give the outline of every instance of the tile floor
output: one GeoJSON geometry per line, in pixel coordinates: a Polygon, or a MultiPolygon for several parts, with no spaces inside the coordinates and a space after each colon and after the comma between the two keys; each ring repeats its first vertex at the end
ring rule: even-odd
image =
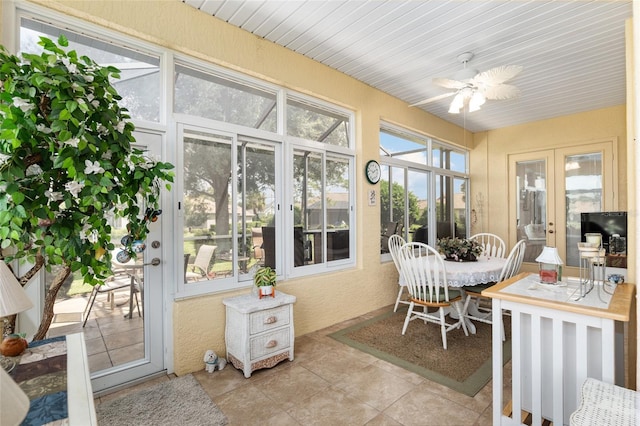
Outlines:
{"type": "Polygon", "coordinates": [[[84,332],[89,364],[90,372],[95,372],[138,359],[144,357],[144,337],[143,320],[138,314],[137,308],[134,307],[132,319],[124,318],[129,312],[129,289],[114,291],[114,301],[113,306],[107,299],[107,294],[98,295],[85,327],[82,327],[82,313],[86,306],[89,295],[77,296],[56,302],[54,309],[55,316],[47,337],[53,337],[78,332],[84,332]]]}
{"type": "MultiPolygon", "coordinates": [[[[250,378],[245,379],[241,371],[228,365],[224,370],[209,374],[203,370],[193,373],[213,401],[228,417],[230,425],[363,425],[478,426],[491,425],[491,381],[474,397],[468,397],[413,373],[347,346],[330,338],[328,334],[392,308],[388,307],[316,332],[295,338],[295,361],[284,361],[272,368],[255,371],[250,378]]],[[[133,390],[175,377],[170,375],[152,380],[96,399],[96,404],[118,397],[133,390]]]]}

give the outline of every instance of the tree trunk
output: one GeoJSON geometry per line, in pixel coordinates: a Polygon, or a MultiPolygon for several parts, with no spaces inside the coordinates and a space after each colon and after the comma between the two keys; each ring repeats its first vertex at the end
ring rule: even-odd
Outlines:
{"type": "Polygon", "coordinates": [[[33,341],[41,340],[45,338],[54,316],[54,306],[59,290],[71,272],[71,267],[65,264],[54,277],[45,297],[45,302],[41,322],[37,332],[33,337],[33,341]]]}

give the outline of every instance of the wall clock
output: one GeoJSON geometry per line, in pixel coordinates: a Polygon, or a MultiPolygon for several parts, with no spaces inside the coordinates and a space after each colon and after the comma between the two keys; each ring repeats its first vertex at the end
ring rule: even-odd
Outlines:
{"type": "Polygon", "coordinates": [[[372,184],[376,184],[379,182],[381,175],[381,170],[380,166],[378,162],[374,160],[371,160],[366,163],[365,172],[368,181],[372,184]]]}

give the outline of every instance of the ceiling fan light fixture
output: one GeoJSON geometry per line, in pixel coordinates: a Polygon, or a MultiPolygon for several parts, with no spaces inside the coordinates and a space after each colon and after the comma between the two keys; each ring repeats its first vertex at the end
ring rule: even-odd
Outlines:
{"type": "Polygon", "coordinates": [[[476,90],[471,97],[468,104],[469,108],[469,112],[473,112],[479,110],[482,105],[486,102],[486,98],[483,93],[479,92],[481,91],[476,90]]]}
{"type": "Polygon", "coordinates": [[[455,96],[450,105],[448,112],[454,114],[458,114],[463,107],[464,109],[465,95],[463,91],[459,91],[455,96]]]}

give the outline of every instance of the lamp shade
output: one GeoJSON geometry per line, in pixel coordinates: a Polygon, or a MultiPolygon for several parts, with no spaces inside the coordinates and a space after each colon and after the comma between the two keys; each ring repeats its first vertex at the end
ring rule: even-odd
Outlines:
{"type": "Polygon", "coordinates": [[[563,263],[562,259],[560,258],[557,249],[558,248],[545,246],[541,254],[536,258],[536,262],[548,264],[558,265],[562,265],[563,263]]]}
{"type": "Polygon", "coordinates": [[[13,426],[21,424],[27,413],[30,406],[30,402],[26,394],[3,368],[0,368],[0,424],[4,426],[13,426]]]}
{"type": "Polygon", "coordinates": [[[4,261],[0,260],[0,317],[4,317],[25,311],[33,307],[33,304],[16,278],[4,261]]]}

